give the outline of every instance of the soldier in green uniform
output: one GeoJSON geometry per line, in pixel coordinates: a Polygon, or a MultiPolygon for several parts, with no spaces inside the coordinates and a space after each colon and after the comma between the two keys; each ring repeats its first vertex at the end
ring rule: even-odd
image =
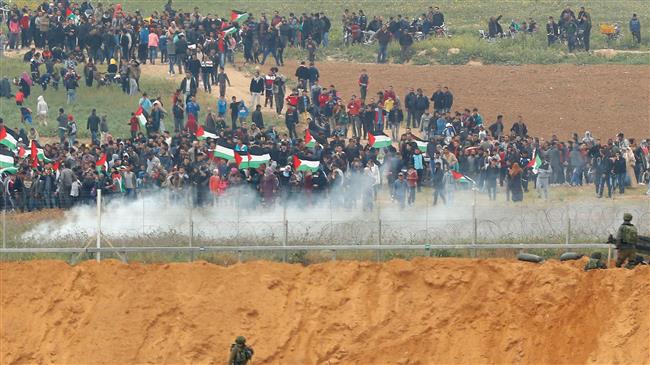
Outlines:
{"type": "Polygon", "coordinates": [[[592,253],[588,262],[585,266],[584,269],[586,271],[597,269],[607,269],[607,265],[602,261],[602,254],[599,252],[596,252],[592,253]]]}
{"type": "Polygon", "coordinates": [[[235,341],[235,342],[231,347],[231,351],[229,360],[227,365],[245,365],[252,359],[253,353],[253,349],[247,346],[245,337],[241,336],[238,336],[235,341]]]}
{"type": "Polygon", "coordinates": [[[626,260],[627,262],[626,268],[633,268],[636,255],[635,247],[637,243],[638,232],[635,226],[631,222],[633,216],[629,213],[624,213],[624,223],[619,227],[616,238],[616,247],[618,251],[618,257],[616,261],[616,267],[621,267],[626,260]]]}

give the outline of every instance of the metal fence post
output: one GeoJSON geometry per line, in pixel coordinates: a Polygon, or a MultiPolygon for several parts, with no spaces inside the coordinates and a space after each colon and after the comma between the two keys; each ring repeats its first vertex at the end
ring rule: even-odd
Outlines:
{"type": "Polygon", "coordinates": [[[287,203],[285,200],[283,210],[284,237],[283,242],[284,251],[283,249],[283,262],[287,262],[287,249],[286,249],[288,245],[288,229],[287,208],[287,203]]]}
{"type": "Polygon", "coordinates": [[[239,239],[240,231],[240,219],[241,191],[241,186],[238,186],[237,189],[237,203],[236,201],[237,209],[237,222],[236,239],[239,239]]]}
{"type": "Polygon", "coordinates": [[[142,204],[142,231],[143,237],[145,234],[145,200],[143,196],[141,196],[142,204]]]}
{"type": "Polygon", "coordinates": [[[0,186],[3,190],[3,199],[2,220],[2,229],[3,227],[2,234],[2,249],[6,248],[6,214],[7,204],[6,195],[4,190],[4,186],[0,186]]]}
{"type": "MultiPolygon", "coordinates": [[[[102,191],[101,189],[97,189],[97,197],[96,201],[97,211],[97,217],[96,240],[96,247],[97,249],[101,249],[101,209],[102,191]]],[[[97,262],[101,262],[101,253],[99,250],[96,254],[96,258],[97,262]]]]}
{"type": "Polygon", "coordinates": [[[565,244],[568,246],[570,243],[571,225],[571,219],[569,215],[567,218],[567,226],[565,240],[565,244]]]}
{"type": "Polygon", "coordinates": [[[330,244],[333,244],[333,210],[331,193],[328,193],[329,199],[330,218],[330,240],[329,238],[330,244]]]}
{"type": "Polygon", "coordinates": [[[192,196],[193,190],[191,186],[190,188],[189,203],[189,239],[190,257],[190,261],[193,262],[194,256],[194,251],[192,250],[193,244],[193,201],[192,196]]]}
{"type": "Polygon", "coordinates": [[[476,186],[473,186],[472,191],[473,189],[473,193],[472,216],[472,245],[473,247],[471,253],[471,257],[476,257],[477,232],[477,219],[476,215],[477,195],[477,191],[476,186]]]}
{"type": "MultiPolygon", "coordinates": [[[[382,222],[381,217],[378,217],[378,243],[381,247],[382,243],[382,222]]],[[[377,250],[376,251],[376,261],[381,261],[381,250],[379,249],[377,250]]]]}

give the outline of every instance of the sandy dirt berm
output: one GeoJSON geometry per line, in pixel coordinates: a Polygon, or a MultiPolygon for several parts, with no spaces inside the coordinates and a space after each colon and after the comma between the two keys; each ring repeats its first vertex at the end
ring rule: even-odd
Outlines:
{"type": "Polygon", "coordinates": [[[650,363],[650,267],[582,272],[583,261],[564,263],[552,260],[540,265],[500,259],[484,260],[456,259],[418,259],[411,261],[396,260],[384,263],[334,262],[304,266],[254,261],[225,268],[203,262],[168,264],[122,264],[114,261],[86,262],[73,266],[57,261],[0,262],[0,364],[182,364],[225,364],[229,346],[237,335],[245,335],[255,350],[254,364],[646,364],[650,363]]]}

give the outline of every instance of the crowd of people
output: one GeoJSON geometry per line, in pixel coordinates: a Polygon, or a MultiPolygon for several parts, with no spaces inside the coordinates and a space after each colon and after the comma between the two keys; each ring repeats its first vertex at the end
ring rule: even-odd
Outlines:
{"type": "MultiPolygon", "coordinates": [[[[491,124],[474,108],[454,108],[452,92],[446,87],[439,87],[429,97],[420,89],[409,88],[402,97],[390,86],[371,97],[366,94],[371,75],[364,71],[359,77],[359,97],[353,95],[345,102],[333,85],[326,89],[299,68],[314,69],[303,64],[297,69],[298,85],[288,96],[278,101],[286,105],[287,132],[280,132],[275,126],[265,127],[259,103],[266,87],[266,77],[278,76],[274,66],[263,79],[257,71],[251,82],[251,105],[257,105],[249,123],[246,102],[233,98],[228,106],[223,95],[218,98],[216,113],[209,109],[202,123],[198,123],[200,109],[195,96],[198,86],[189,72],[172,98],[174,129],[166,129],[162,121],[162,99],[150,100],[145,92],[139,100],[140,114],[131,118],[131,138],[114,138],[108,131],[106,118],[92,111],[86,124],[91,136],[90,144],[81,143],[70,130],[76,119],[61,108],[57,120],[61,131],[59,142],[41,145],[34,127],[28,133],[21,127],[15,130],[0,122],[0,150],[13,153],[17,169],[3,173],[3,206],[9,209],[32,210],[92,203],[99,188],[105,196],[133,199],[152,191],[164,192],[170,201],[181,201],[188,197],[199,206],[232,201],[231,190],[241,199],[242,190],[257,205],[269,206],[298,197],[312,204],[319,197],[332,197],[339,207],[372,209],[378,193],[387,193],[401,209],[414,204],[423,187],[432,187],[433,203],[452,203],[455,191],[474,187],[494,200],[500,190],[508,200],[521,201],[532,184],[540,197],[548,199],[549,186],[564,184],[575,186],[593,184],[597,197],[625,194],[625,187],[648,183],[649,159],[648,140],[626,139],[622,132],[612,139],[600,140],[586,132],[582,138],[576,134],[565,143],[554,136],[549,140],[531,137],[521,115],[507,128],[501,114],[491,124]],[[390,142],[384,145],[374,145],[382,136],[390,142]],[[261,158],[259,165],[241,163],[261,158]],[[232,125],[225,123],[229,108],[232,125]],[[298,126],[305,134],[297,134],[298,126]]],[[[272,103],[275,95],[265,94],[266,100],[272,103]]]]}
{"type": "MultiPolygon", "coordinates": [[[[295,73],[297,84],[288,91],[287,77],[271,66],[266,74],[257,69],[249,84],[250,100],[225,99],[230,81],[224,67],[239,41],[227,31],[234,24],[249,24],[243,35],[245,58],[256,58],[246,41],[246,32],[281,30],[285,19],[276,13],[270,18],[262,14],[258,23],[245,13],[233,12],[229,22],[211,15],[200,16],[197,9],[191,14],[171,10],[171,1],[163,13],[145,19],[138,13],[128,14],[119,6],[90,8],[85,1],[80,7],[66,8],[62,1],[58,7],[41,6],[37,12],[26,13],[54,28],[74,26],[57,39],[58,30],[36,28],[25,41],[28,49],[33,41],[36,47],[24,56],[31,69],[14,81],[18,88],[15,97],[22,116],[21,125],[0,123],[0,153],[7,156],[2,174],[3,208],[24,211],[92,203],[100,188],[107,198],[135,199],[151,191],[163,192],[171,202],[187,199],[200,206],[230,202],[232,191],[249,196],[255,205],[267,206],[299,197],[312,204],[320,197],[332,197],[338,207],[372,209],[378,194],[388,194],[401,209],[414,204],[426,185],[432,188],[433,202],[453,203],[454,191],[474,187],[494,200],[499,190],[508,200],[521,201],[532,183],[539,196],[547,199],[549,186],[594,184],[597,197],[624,194],[627,186],[648,183],[648,141],[625,137],[622,133],[608,140],[597,139],[588,132],[564,142],[555,136],[547,140],[530,136],[521,115],[507,128],[502,115],[489,123],[475,107],[457,107],[449,87],[441,85],[429,95],[421,88],[410,88],[401,95],[391,86],[368,95],[371,75],[364,71],[358,77],[359,93],[345,98],[334,85],[322,86],[314,59],[301,63],[295,73]],[[57,88],[62,79],[69,104],[75,104],[81,63],[86,88],[97,82],[111,82],[119,75],[125,92],[139,96],[138,108],[129,121],[131,136],[113,137],[109,131],[109,116],[91,112],[85,124],[91,137],[89,144],[77,140],[77,119],[60,106],[56,119],[59,141],[42,145],[30,110],[22,104],[30,97],[32,85],[57,88]],[[158,48],[167,47],[159,61],[169,63],[169,72],[186,72],[171,100],[169,113],[164,107],[165,97],[151,98],[139,88],[139,64],[158,61],[158,48]],[[265,106],[284,116],[286,132],[264,124],[262,97],[265,106]],[[196,97],[201,85],[207,93],[218,86],[219,94],[215,109],[202,108],[196,97]],[[96,64],[107,61],[109,78],[96,77],[96,64]],[[173,125],[164,126],[165,115],[172,115],[173,125]],[[96,30],[96,40],[88,38],[96,30]]],[[[300,31],[285,38],[292,45],[327,44],[325,15],[302,15],[300,31]],[[303,25],[307,18],[312,22],[312,29],[303,25]]],[[[38,101],[36,124],[48,122],[48,105],[41,96],[38,101]]],[[[343,26],[364,23],[365,14],[344,14],[343,26]]],[[[445,19],[434,7],[423,19],[437,24],[445,19]]],[[[275,56],[277,65],[284,62],[276,50],[262,53],[264,62],[269,54],[275,56]]],[[[382,25],[377,32],[400,32],[382,25]]]]}
{"type": "MultiPolygon", "coordinates": [[[[547,43],[549,47],[559,42],[564,42],[567,46],[570,53],[578,49],[590,52],[591,33],[593,25],[591,15],[583,5],[577,14],[567,5],[561,12],[557,19],[550,15],[546,24],[547,43]]],[[[481,31],[483,37],[490,40],[495,40],[501,38],[514,38],[518,33],[527,34],[536,33],[541,29],[532,17],[521,21],[512,20],[505,28],[500,22],[503,16],[489,17],[487,32],[481,31]]],[[[638,44],[641,42],[641,24],[635,12],[629,21],[628,28],[633,41],[638,44]]],[[[601,33],[611,39],[617,39],[621,38],[622,26],[618,23],[602,25],[601,33]]]]}

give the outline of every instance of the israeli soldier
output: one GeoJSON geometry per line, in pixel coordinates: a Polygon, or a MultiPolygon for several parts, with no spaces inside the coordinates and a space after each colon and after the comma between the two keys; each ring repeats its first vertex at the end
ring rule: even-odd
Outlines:
{"type": "Polygon", "coordinates": [[[630,213],[624,213],[624,223],[619,227],[616,238],[616,247],[618,251],[618,257],[616,261],[616,267],[621,267],[626,260],[627,262],[626,268],[630,268],[634,267],[634,261],[636,257],[636,252],[635,248],[638,240],[638,232],[635,226],[631,224],[632,216],[630,213]]]}
{"type": "Polygon", "coordinates": [[[247,346],[245,337],[239,335],[236,339],[234,344],[232,344],[231,349],[230,357],[227,365],[245,365],[252,359],[253,353],[253,349],[247,346]]]}
{"type": "Polygon", "coordinates": [[[584,267],[584,271],[588,271],[596,269],[607,269],[607,265],[602,261],[602,254],[599,252],[596,252],[592,253],[588,262],[584,267]]]}

